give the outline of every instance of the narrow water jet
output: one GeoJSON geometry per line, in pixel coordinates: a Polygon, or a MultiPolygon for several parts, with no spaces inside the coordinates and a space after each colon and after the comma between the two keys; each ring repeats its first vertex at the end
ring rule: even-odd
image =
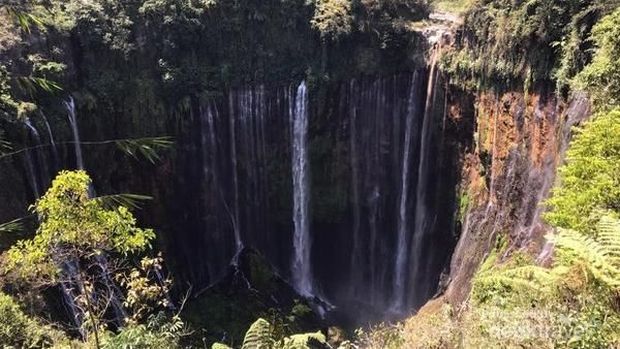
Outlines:
{"type": "Polygon", "coordinates": [[[70,96],[67,101],[64,102],[64,105],[67,111],[68,118],[71,128],[73,138],[74,148],[76,159],[76,168],[79,170],[84,170],[84,163],[82,153],[80,138],[76,112],[74,99],[70,96]]]}
{"type": "MultiPolygon", "coordinates": [[[[28,149],[24,153],[24,161],[28,176],[29,180],[35,199],[38,199],[41,195],[41,193],[36,171],[32,156],[36,150],[28,149]]],[[[40,145],[40,138],[38,132],[35,127],[31,123],[28,117],[24,122],[36,147],[40,145]]]]}
{"type": "Polygon", "coordinates": [[[293,243],[295,247],[291,269],[294,286],[301,295],[308,297],[312,296],[314,291],[311,270],[311,241],[309,229],[309,172],[307,148],[308,126],[308,94],[305,81],[302,81],[297,90],[294,112],[291,116],[291,121],[293,133],[292,144],[293,197],[294,203],[293,211],[294,233],[293,243]]]}
{"type": "Polygon", "coordinates": [[[411,307],[413,303],[418,302],[426,291],[427,285],[423,285],[425,277],[422,273],[426,272],[422,266],[427,262],[422,259],[422,253],[426,236],[434,230],[429,225],[429,217],[431,217],[436,213],[428,207],[427,195],[431,189],[430,185],[431,177],[430,165],[431,157],[432,128],[434,125],[434,105],[436,101],[435,95],[437,91],[436,84],[438,71],[437,70],[437,58],[439,55],[439,50],[437,47],[433,52],[431,57],[425,104],[421,131],[419,153],[418,179],[416,187],[415,212],[415,217],[413,233],[413,238],[411,243],[412,259],[411,268],[413,272],[411,280],[414,284],[408,301],[407,307],[411,307]]]}
{"type": "Polygon", "coordinates": [[[405,306],[406,291],[405,284],[408,250],[407,237],[409,233],[408,204],[408,197],[410,177],[410,167],[411,158],[410,154],[412,150],[413,124],[416,116],[415,99],[415,73],[412,78],[407,105],[405,136],[403,148],[401,183],[399,205],[399,210],[397,226],[398,232],[398,237],[396,249],[397,253],[395,261],[394,294],[394,302],[391,310],[398,311],[405,306]]]}
{"type": "Polygon", "coordinates": [[[241,239],[239,209],[239,190],[238,169],[237,152],[236,139],[235,106],[232,93],[229,93],[229,99],[230,143],[232,162],[233,183],[234,197],[234,223],[233,225],[235,241],[235,252],[232,264],[237,266],[239,255],[243,248],[243,244],[241,239]]]}
{"type": "Polygon", "coordinates": [[[53,133],[49,122],[45,114],[41,112],[41,115],[45,125],[51,147],[52,154],[53,158],[54,171],[57,171],[59,167],[59,156],[57,147],[53,133]]]}

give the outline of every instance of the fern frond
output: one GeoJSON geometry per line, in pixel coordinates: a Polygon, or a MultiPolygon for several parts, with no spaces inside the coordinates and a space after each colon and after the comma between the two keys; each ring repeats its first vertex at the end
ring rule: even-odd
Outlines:
{"type": "Polygon", "coordinates": [[[548,272],[545,277],[531,278],[531,275],[522,270],[508,270],[504,271],[497,271],[494,273],[490,273],[487,275],[481,275],[476,278],[476,287],[493,288],[501,287],[508,288],[512,291],[523,292],[530,292],[534,291],[539,292],[546,292],[550,284],[543,281],[552,279],[551,275],[548,272]],[[520,273],[524,273],[521,276],[520,273]]]}
{"type": "Polygon", "coordinates": [[[611,287],[620,287],[620,222],[610,217],[604,217],[597,227],[598,237],[596,239],[571,230],[559,229],[558,234],[549,236],[548,239],[556,245],[556,250],[558,255],[569,262],[573,262],[577,260],[584,262],[585,267],[591,272],[594,277],[611,287]]]}
{"type": "Polygon", "coordinates": [[[274,347],[275,341],[273,337],[272,328],[271,324],[267,321],[261,318],[260,318],[254,322],[246,333],[243,344],[241,349],[270,349],[274,347]]]}
{"type": "Polygon", "coordinates": [[[214,343],[211,347],[211,349],[232,349],[232,348],[224,344],[220,343],[214,343]]]}
{"type": "Polygon", "coordinates": [[[319,331],[315,333],[296,334],[289,337],[284,338],[280,347],[279,345],[279,349],[310,349],[318,347],[323,347],[327,344],[325,335],[319,331]]]}
{"type": "Polygon", "coordinates": [[[603,216],[597,226],[597,232],[598,234],[597,239],[602,245],[604,253],[608,257],[610,264],[620,268],[620,220],[607,216],[603,216]]]}

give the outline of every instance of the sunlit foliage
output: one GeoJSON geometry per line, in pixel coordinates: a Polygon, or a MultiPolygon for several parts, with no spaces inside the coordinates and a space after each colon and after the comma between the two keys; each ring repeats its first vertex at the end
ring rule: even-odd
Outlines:
{"type": "Polygon", "coordinates": [[[351,0],[318,0],[316,4],[316,8],[311,22],[313,26],[320,32],[322,37],[333,39],[337,39],[339,36],[346,35],[352,30],[352,25],[351,0]]]}
{"type": "Polygon", "coordinates": [[[39,277],[55,279],[58,275],[59,267],[67,256],[62,250],[69,250],[69,254],[75,258],[92,257],[105,252],[117,252],[125,254],[140,251],[146,248],[154,237],[153,230],[137,228],[135,219],[129,210],[123,207],[111,210],[103,208],[102,203],[89,197],[90,178],[83,171],[63,172],[56,178],[47,193],[35,204],[34,211],[41,219],[41,224],[34,239],[21,241],[8,252],[5,268],[25,278],[35,278],[39,277]]]}
{"type": "Polygon", "coordinates": [[[620,8],[613,13],[603,18],[592,30],[592,39],[596,46],[592,62],[576,77],[576,88],[585,89],[591,96],[595,105],[600,109],[608,109],[620,105],[620,58],[620,16],[620,8]]]}
{"type": "Polygon", "coordinates": [[[552,198],[546,203],[550,206],[550,211],[546,215],[546,219],[555,226],[577,230],[583,232],[592,232],[604,210],[610,210],[620,214],[620,110],[615,110],[610,112],[597,115],[581,129],[577,133],[567,153],[566,159],[567,164],[559,169],[560,185],[554,189],[552,198]]]}

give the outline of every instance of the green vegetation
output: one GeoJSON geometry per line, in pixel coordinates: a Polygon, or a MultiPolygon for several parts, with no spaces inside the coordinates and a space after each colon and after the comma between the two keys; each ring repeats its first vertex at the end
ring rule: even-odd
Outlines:
{"type": "Polygon", "coordinates": [[[595,45],[594,56],[591,63],[589,64],[576,76],[575,81],[576,88],[583,89],[587,91],[593,99],[594,105],[600,109],[608,109],[616,106],[620,106],[620,63],[618,59],[620,55],[620,8],[611,14],[603,18],[592,30],[592,39],[595,45]]]}
{"type": "MultiPolygon", "coordinates": [[[[171,306],[167,295],[170,281],[153,278],[161,268],[162,258],[143,258],[138,266],[131,267],[129,256],[145,250],[155,236],[152,230],[138,228],[131,212],[125,206],[118,206],[119,196],[93,198],[89,196],[90,178],[82,171],[71,172],[65,171],[59,174],[46,194],[35,203],[33,210],[41,221],[34,238],[19,241],[6,253],[2,262],[3,282],[12,288],[24,302],[31,303],[38,299],[49,289],[62,284],[72,288],[68,295],[73,297],[75,315],[80,321],[81,342],[73,344],[99,348],[115,348],[130,345],[147,348],[165,343],[167,347],[174,347],[184,329],[183,324],[178,317],[163,314],[171,306]],[[123,297],[123,308],[127,317],[120,320],[123,326],[117,335],[107,330],[114,320],[109,314],[111,304],[122,299],[118,297],[123,297]]],[[[39,325],[37,321],[26,316],[8,296],[1,295],[0,319],[4,319],[2,324],[4,336],[14,333],[13,340],[20,346],[61,346],[66,337],[59,331],[39,325]]]]}
{"type": "Polygon", "coordinates": [[[68,260],[80,260],[102,254],[116,252],[126,254],[144,250],[155,236],[153,230],[137,228],[135,219],[128,209],[122,206],[112,210],[106,209],[101,200],[89,197],[88,189],[91,184],[88,176],[82,171],[76,172],[61,172],[45,195],[35,203],[34,211],[42,221],[34,239],[20,241],[8,251],[5,266],[6,270],[16,274],[16,277],[28,280],[45,279],[56,283],[59,272],[58,266],[68,260]]]}
{"type": "MultiPolygon", "coordinates": [[[[543,265],[527,251],[508,250],[505,243],[500,243],[491,251],[473,279],[470,297],[462,306],[455,308],[447,304],[432,304],[403,325],[373,332],[370,348],[379,348],[386,338],[397,337],[401,342],[392,348],[615,348],[620,346],[620,130],[620,113],[618,109],[620,78],[619,3],[606,1],[499,1],[479,0],[466,12],[463,37],[458,48],[448,52],[441,63],[455,83],[467,88],[522,89],[543,89],[553,83],[566,96],[573,90],[585,90],[590,94],[596,114],[576,131],[551,198],[546,203],[545,219],[552,226],[546,239],[554,251],[552,258],[543,265]]],[[[461,210],[467,200],[462,196],[461,210]]]]}
{"type": "Polygon", "coordinates": [[[27,348],[44,347],[50,347],[51,345],[65,340],[64,335],[59,331],[50,326],[46,326],[32,318],[28,317],[14,300],[6,294],[0,293],[0,342],[5,347],[27,348]]]}
{"type": "Polygon", "coordinates": [[[567,164],[559,170],[561,185],[554,190],[553,197],[547,202],[551,209],[546,215],[547,220],[555,226],[579,231],[592,233],[601,216],[610,211],[620,212],[620,109],[597,115],[579,131],[572,142],[566,158],[567,164]]]}
{"type": "MultiPolygon", "coordinates": [[[[425,0],[255,0],[30,1],[14,0],[4,3],[0,19],[0,172],[16,165],[8,160],[33,146],[22,126],[31,118],[36,122],[65,119],[57,100],[70,93],[87,116],[83,129],[103,140],[83,143],[93,145],[113,144],[125,154],[155,163],[171,144],[170,138],[154,136],[171,127],[181,127],[198,102],[219,95],[227,87],[254,83],[284,84],[306,78],[318,95],[325,94],[325,83],[349,77],[415,69],[423,55],[416,50],[425,45],[411,23],[428,17],[431,8],[425,0]]],[[[577,89],[590,94],[596,115],[577,131],[544,216],[554,231],[546,238],[556,251],[548,266],[542,266],[527,252],[508,251],[504,243],[493,249],[475,276],[470,299],[459,309],[444,305],[397,326],[381,325],[357,333],[356,345],[365,348],[603,348],[620,346],[620,9],[618,0],[435,0],[429,4],[437,10],[464,15],[464,24],[455,48],[447,49],[440,66],[453,82],[469,89],[481,88],[537,90],[552,87],[564,98],[577,89]]],[[[0,345],[11,347],[94,348],[179,348],[214,339],[212,333],[193,333],[186,324],[207,324],[205,332],[225,333],[228,344],[215,343],[213,349],[225,349],[246,333],[240,349],[263,348],[282,349],[326,347],[326,338],[321,332],[298,334],[293,324],[311,311],[305,304],[296,302],[288,314],[281,309],[267,315],[256,293],[275,293],[273,272],[254,256],[249,269],[254,303],[235,303],[220,294],[195,302],[196,310],[177,309],[170,295],[171,281],[163,276],[164,261],[160,254],[148,258],[156,238],[155,230],[140,228],[132,211],[144,197],[135,195],[91,196],[91,179],[84,171],[60,173],[46,193],[32,205],[32,225],[16,220],[0,224],[0,234],[31,233],[2,254],[0,283],[0,345]],[[75,307],[76,319],[59,319],[55,313],[61,304],[50,295],[62,288],[75,307]]],[[[347,190],[331,179],[314,175],[313,213],[321,220],[330,223],[347,212],[347,190]]],[[[328,138],[315,137],[312,146],[313,163],[337,162],[337,172],[347,172],[347,164],[334,154],[346,149],[334,147],[328,138]]],[[[457,214],[461,222],[474,201],[469,192],[460,194],[457,214]]],[[[114,171],[108,160],[116,155],[105,154],[98,158],[102,172],[114,171]]],[[[480,152],[486,175],[491,176],[491,153],[480,152]]],[[[285,178],[283,164],[274,164],[271,171],[285,178]]]]}
{"type": "Polygon", "coordinates": [[[616,1],[590,0],[583,1],[579,0],[564,1],[544,0],[514,2],[510,0],[480,0],[474,2],[465,15],[464,31],[457,48],[442,58],[442,68],[457,80],[465,84],[472,81],[481,86],[507,88],[513,86],[523,86],[526,90],[531,86],[556,84],[559,91],[566,93],[572,79],[591,59],[590,42],[589,37],[592,26],[603,16],[613,11],[620,4],[616,1]]]}
{"type": "Polygon", "coordinates": [[[349,34],[352,29],[351,2],[348,0],[319,0],[316,5],[315,13],[311,21],[312,26],[316,28],[321,34],[321,36],[331,39],[336,39],[341,36],[349,34]]]}
{"type": "MultiPolygon", "coordinates": [[[[243,343],[240,349],[252,349],[256,348],[275,349],[300,349],[325,348],[327,343],[324,335],[320,332],[314,333],[298,334],[282,338],[277,338],[274,328],[269,322],[260,318],[252,324],[246,333],[243,343]]],[[[210,348],[215,349],[232,349],[222,343],[216,343],[210,348]]]]}
{"type": "Polygon", "coordinates": [[[433,7],[437,11],[447,13],[457,14],[461,14],[465,12],[473,4],[474,0],[435,0],[431,2],[433,7]]]}

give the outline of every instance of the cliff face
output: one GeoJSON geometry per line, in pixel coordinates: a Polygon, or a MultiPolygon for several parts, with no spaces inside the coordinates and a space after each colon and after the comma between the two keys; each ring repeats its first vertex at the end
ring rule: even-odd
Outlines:
{"type": "Polygon", "coordinates": [[[460,189],[462,227],[460,237],[450,264],[449,283],[443,297],[445,301],[455,305],[461,304],[468,296],[471,287],[470,282],[477,269],[499,238],[509,246],[504,257],[515,251],[525,251],[538,257],[539,263],[546,263],[552,246],[545,246],[544,237],[548,230],[540,215],[545,211],[543,204],[556,180],[556,169],[561,163],[571,135],[571,128],[589,116],[590,110],[586,95],[576,94],[568,102],[560,101],[551,93],[527,93],[511,91],[503,93],[484,92],[477,94],[472,106],[473,115],[465,115],[462,101],[452,106],[451,119],[473,118],[475,130],[472,147],[462,154],[461,179],[460,189]]]}
{"type": "MultiPolygon", "coordinates": [[[[41,109],[49,116],[32,117],[32,124],[14,124],[16,138],[35,148],[21,153],[0,169],[0,180],[12,190],[0,189],[0,218],[7,220],[24,214],[25,207],[42,193],[59,168],[77,168],[72,127],[82,132],[82,142],[166,134],[175,137],[175,148],[156,165],[129,160],[113,146],[84,145],[84,161],[99,193],[133,192],[155,197],[139,214],[143,224],[156,228],[169,265],[180,285],[191,284],[199,291],[217,281],[239,254],[241,246],[256,248],[285,279],[294,280],[291,260],[299,248],[293,243],[296,235],[294,178],[295,161],[307,162],[309,178],[304,181],[310,239],[305,247],[316,294],[342,306],[357,322],[371,315],[405,315],[416,309],[437,291],[438,283],[450,303],[460,303],[468,296],[470,279],[499,236],[509,242],[509,251],[526,250],[546,258],[541,203],[549,194],[570,135],[570,127],[589,115],[586,97],[578,95],[567,103],[554,98],[553,93],[491,92],[468,93],[448,84],[450,78],[437,69],[437,49],[427,66],[419,62],[428,45],[414,32],[403,42],[386,50],[357,37],[332,47],[328,58],[318,57],[318,37],[312,36],[305,20],[282,44],[305,38],[310,43],[291,57],[277,51],[265,53],[260,70],[252,60],[231,64],[243,68],[225,79],[211,76],[214,71],[182,61],[176,64],[191,71],[187,80],[161,79],[148,57],[135,57],[137,62],[110,60],[110,66],[96,65],[97,54],[116,56],[100,48],[89,47],[85,38],[74,38],[75,93],[78,119],[68,122],[61,100],[55,99],[41,109]],[[308,119],[306,140],[294,140],[294,121],[302,107],[308,119]],[[380,50],[370,69],[360,69],[358,51],[380,50]],[[292,65],[276,71],[270,57],[276,56],[292,65]],[[303,160],[292,158],[300,144],[308,150],[303,160]],[[308,87],[307,95],[300,95],[297,87],[305,76],[308,87]],[[136,72],[155,78],[135,77],[136,72]],[[448,279],[439,280],[442,269],[448,279]]],[[[435,48],[450,44],[449,27],[431,26],[426,34],[435,48]]],[[[253,33],[249,27],[204,46],[218,48],[253,33]]],[[[230,57],[246,57],[238,52],[259,50],[242,40],[231,47],[230,57]]],[[[265,47],[282,47],[271,42],[271,30],[277,33],[282,29],[273,22],[260,37],[265,47]]],[[[211,63],[227,72],[226,59],[200,51],[190,56],[210,57],[211,63]]]]}

